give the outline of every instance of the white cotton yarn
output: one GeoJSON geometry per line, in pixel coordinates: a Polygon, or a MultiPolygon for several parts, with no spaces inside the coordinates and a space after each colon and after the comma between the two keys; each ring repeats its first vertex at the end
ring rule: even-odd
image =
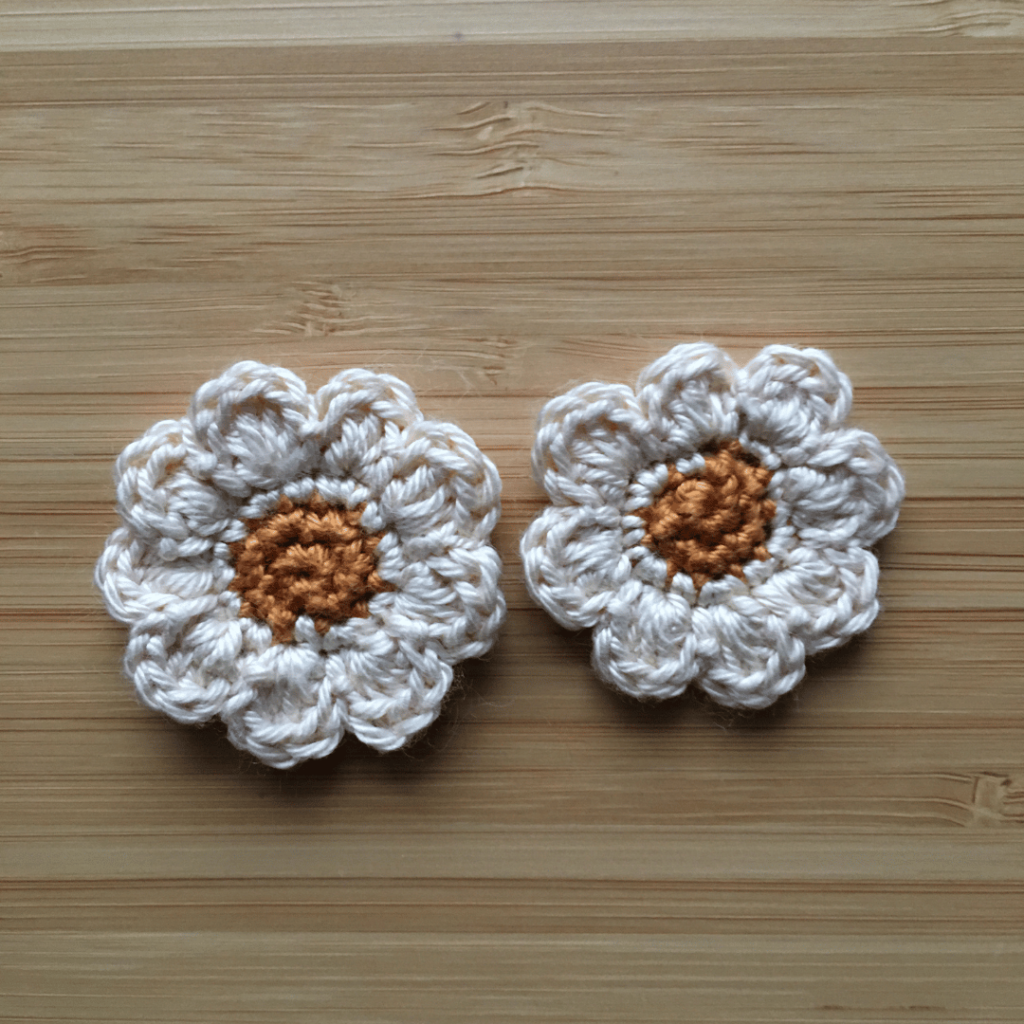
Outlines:
{"type": "Polygon", "coordinates": [[[569,629],[593,628],[593,666],[602,679],[634,697],[662,699],[677,696],[693,683],[725,706],[763,709],[796,685],[804,675],[806,656],[837,646],[868,627],[878,614],[878,563],[869,547],[894,528],[904,491],[903,478],[875,436],[845,424],[853,397],[849,381],[825,351],[774,345],[764,349],[741,371],[713,344],[680,344],[641,372],[636,390],[622,384],[585,383],[548,402],[541,414],[533,454],[533,472],[552,502],[528,527],[520,546],[532,599],[569,629]],[[734,441],[772,475],[765,495],[775,506],[763,557],[744,562],[740,575],[724,574],[698,586],[686,571],[670,574],[667,561],[646,540],[645,514],[666,487],[670,464],[691,478],[700,479],[716,446],[734,441]]]}
{"type": "Polygon", "coordinates": [[[110,535],[94,574],[110,614],[130,627],[124,665],[142,703],[182,723],[197,724],[221,717],[233,745],[281,769],[331,753],[346,731],[380,751],[395,750],[435,720],[453,679],[452,665],[490,650],[505,615],[500,583],[501,562],[489,539],[500,513],[500,480],[495,468],[464,431],[451,424],[424,419],[410,388],[396,377],[360,369],[344,370],[312,396],[301,379],[285,369],[246,360],[198,389],[184,418],[159,422],[122,452],[115,466],[117,508],[123,523],[110,535]],[[298,504],[318,497],[340,509],[361,509],[361,527],[381,536],[376,549],[377,571],[390,588],[369,598],[367,616],[348,618],[320,631],[309,614],[297,615],[291,642],[275,643],[268,623],[240,614],[243,599],[231,588],[235,573],[231,545],[245,539],[253,523],[271,516],[284,498],[298,504]]]}

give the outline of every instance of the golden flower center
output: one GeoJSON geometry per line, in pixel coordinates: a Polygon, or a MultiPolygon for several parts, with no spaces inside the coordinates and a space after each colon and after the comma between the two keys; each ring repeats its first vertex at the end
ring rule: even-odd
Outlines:
{"type": "Polygon", "coordinates": [[[369,617],[368,600],[377,593],[395,589],[378,575],[375,550],[384,534],[369,534],[359,524],[365,505],[349,510],[331,506],[315,493],[307,503],[297,504],[282,495],[276,512],[263,519],[248,521],[249,533],[245,539],[231,544],[236,572],[230,588],[242,596],[241,616],[262,620],[272,627],[274,643],[293,642],[293,628],[299,615],[310,615],[318,632],[323,635],[332,625],[353,617],[369,617]]]}
{"type": "Polygon", "coordinates": [[[691,575],[698,591],[708,580],[728,574],[744,579],[742,566],[752,559],[766,560],[769,556],[765,544],[767,529],[776,511],[776,504],[765,496],[772,473],[762,467],[756,458],[743,450],[738,441],[731,440],[705,456],[705,465],[702,471],[683,475],[670,463],[668,483],[653,504],[637,512],[648,528],[642,541],[668,562],[667,582],[680,570],[691,575]]]}

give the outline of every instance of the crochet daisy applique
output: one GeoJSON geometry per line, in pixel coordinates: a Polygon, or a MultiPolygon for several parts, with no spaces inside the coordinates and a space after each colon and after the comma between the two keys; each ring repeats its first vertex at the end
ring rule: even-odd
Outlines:
{"type": "Polygon", "coordinates": [[[823,351],[775,345],[764,349],[741,371],[711,343],[678,346],[643,371],[636,390],[620,384],[586,383],[550,401],[542,411],[533,452],[533,472],[552,500],[523,535],[520,546],[533,599],[566,628],[593,627],[593,664],[601,679],[641,699],[677,697],[692,682],[725,706],[764,708],[801,681],[807,656],[837,646],[868,627],[877,615],[878,562],[869,547],[893,529],[905,489],[896,465],[871,433],[844,425],[853,399],[849,380],[823,351]]]}
{"type": "Polygon", "coordinates": [[[123,523],[110,536],[94,573],[111,615],[130,626],[124,667],[143,703],[185,724],[222,718],[232,744],[281,769],[332,752],[346,731],[378,750],[395,750],[434,720],[453,679],[453,664],[486,653],[495,639],[506,609],[499,585],[501,563],[489,539],[499,515],[500,480],[494,466],[458,426],[424,419],[409,387],[393,376],[355,369],[342,372],[313,395],[289,370],[243,361],[198,390],[184,418],[159,422],[123,451],[116,464],[117,508],[123,523]]]}

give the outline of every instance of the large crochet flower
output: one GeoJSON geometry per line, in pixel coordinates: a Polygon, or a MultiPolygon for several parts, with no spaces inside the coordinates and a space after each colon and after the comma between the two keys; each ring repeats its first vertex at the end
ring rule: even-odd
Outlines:
{"type": "Polygon", "coordinates": [[[466,433],[450,424],[425,420],[408,385],[392,376],[354,369],[340,373],[314,395],[288,370],[244,361],[198,390],[185,417],[158,423],[123,451],[116,464],[117,507],[124,524],[112,533],[95,571],[110,613],[131,627],[124,664],[143,703],[187,724],[223,718],[232,744],[281,769],[332,751],[346,730],[378,750],[393,750],[434,720],[453,678],[452,665],[489,650],[506,610],[499,587],[500,559],[488,540],[499,515],[500,477],[466,433]]]}
{"type": "Polygon", "coordinates": [[[542,412],[533,454],[534,473],[552,502],[529,527],[520,544],[532,597],[566,628],[593,627],[593,665],[602,679],[636,697],[665,698],[679,695],[691,681],[727,707],[764,708],[803,677],[806,656],[836,646],[868,627],[877,614],[877,561],[869,547],[893,528],[905,488],[898,469],[873,434],[844,425],[851,403],[851,385],[825,352],[771,345],[740,371],[711,343],[679,345],[642,372],[636,391],[620,384],[586,383],[549,402],[542,412]]]}

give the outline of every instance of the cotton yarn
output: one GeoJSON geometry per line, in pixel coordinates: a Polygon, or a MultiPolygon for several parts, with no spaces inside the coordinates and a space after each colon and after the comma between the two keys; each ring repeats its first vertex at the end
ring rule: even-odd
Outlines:
{"type": "Polygon", "coordinates": [[[360,369],[344,370],[314,394],[290,371],[247,360],[199,388],[184,418],[157,423],[122,452],[114,468],[120,525],[109,537],[94,574],[110,614],[130,627],[124,665],[142,703],[186,724],[223,719],[231,742],[271,766],[284,768],[331,753],[346,731],[380,751],[394,750],[435,720],[453,679],[452,665],[490,650],[506,610],[499,584],[501,562],[489,539],[500,513],[500,482],[496,468],[458,426],[424,419],[410,388],[396,377],[360,369]]]}
{"type": "Polygon", "coordinates": [[[725,706],[763,709],[796,685],[804,675],[806,656],[837,646],[868,627],[878,614],[878,561],[869,548],[894,527],[904,492],[902,475],[874,435],[845,424],[853,400],[850,382],[824,351],[776,345],[765,348],[740,371],[714,344],[680,344],[641,372],[636,390],[621,384],[587,382],[548,402],[541,413],[533,453],[533,472],[552,502],[526,530],[520,545],[530,594],[561,626],[593,629],[593,666],[602,680],[637,698],[677,697],[692,683],[725,706]]]}

